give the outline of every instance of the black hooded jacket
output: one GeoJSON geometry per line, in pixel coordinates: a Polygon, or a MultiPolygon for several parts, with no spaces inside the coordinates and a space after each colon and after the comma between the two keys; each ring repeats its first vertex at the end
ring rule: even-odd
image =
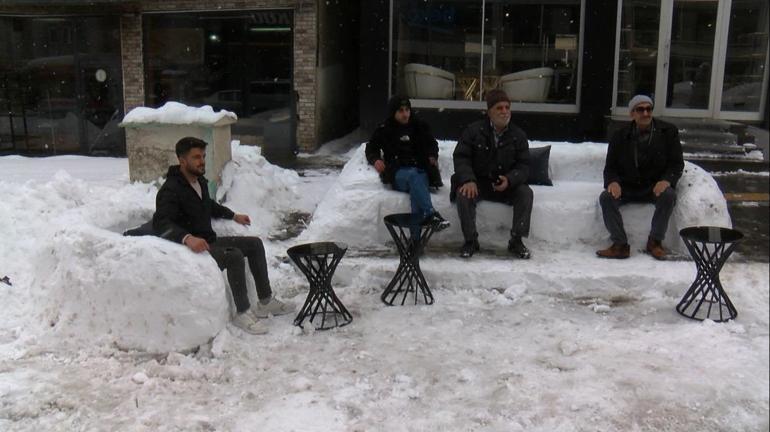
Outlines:
{"type": "Polygon", "coordinates": [[[614,134],[609,144],[604,171],[604,185],[605,189],[611,182],[618,182],[624,188],[644,189],[652,187],[659,181],[667,180],[673,189],[681,177],[684,167],[682,149],[677,128],[672,124],[653,118],[653,130],[646,151],[646,157],[642,158],[638,155],[637,141],[634,136],[635,123],[631,122],[614,134]]]}
{"type": "Polygon", "coordinates": [[[380,176],[382,182],[386,184],[393,184],[396,171],[403,166],[415,166],[427,171],[430,187],[439,187],[443,185],[438,167],[429,163],[429,157],[438,158],[438,144],[431,132],[429,125],[413,114],[406,125],[399,124],[394,117],[395,113],[403,106],[411,108],[409,99],[401,96],[393,96],[388,103],[388,115],[385,121],[377,127],[365,149],[366,158],[369,164],[374,164],[377,160],[382,159],[386,166],[385,170],[380,176]]]}
{"type": "Polygon", "coordinates": [[[198,182],[201,188],[202,198],[196,192],[181,172],[179,165],[174,165],[169,167],[166,181],[159,190],[156,199],[156,211],[153,217],[153,229],[156,235],[175,242],[181,243],[184,237],[188,234],[205,239],[209,243],[215,243],[216,235],[211,226],[211,217],[218,218],[232,219],[235,215],[233,211],[217,203],[209,197],[208,182],[203,176],[198,177],[198,182]]]}

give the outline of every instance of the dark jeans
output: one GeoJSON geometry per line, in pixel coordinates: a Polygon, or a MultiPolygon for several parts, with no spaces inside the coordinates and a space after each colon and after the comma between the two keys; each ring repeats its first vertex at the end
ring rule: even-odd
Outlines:
{"type": "Polygon", "coordinates": [[[218,237],[215,243],[211,244],[209,252],[217,263],[220,269],[227,269],[227,275],[237,312],[242,313],[249,309],[250,305],[247,292],[244,257],[248,260],[250,270],[254,278],[259,299],[269,299],[272,295],[268,274],[264,245],[259,237],[218,237]]]}
{"type": "Polygon", "coordinates": [[[530,229],[530,221],[533,204],[533,191],[527,184],[521,184],[514,187],[510,187],[502,192],[496,192],[490,187],[483,188],[479,184],[479,195],[474,199],[469,199],[458,192],[456,196],[456,203],[464,239],[466,242],[476,240],[478,236],[476,228],[476,206],[479,201],[484,200],[503,203],[513,206],[512,228],[510,232],[511,236],[527,237],[530,229]]]}
{"type": "Polygon", "coordinates": [[[676,192],[673,188],[669,187],[656,198],[653,192],[653,187],[642,189],[625,188],[621,187],[621,197],[617,199],[613,198],[609,192],[603,191],[600,196],[600,201],[605,225],[610,234],[611,241],[615,244],[627,244],[628,241],[619,207],[630,202],[649,203],[655,203],[655,209],[651,224],[650,237],[658,241],[663,241],[668,227],[669,220],[676,202],[676,192]]]}

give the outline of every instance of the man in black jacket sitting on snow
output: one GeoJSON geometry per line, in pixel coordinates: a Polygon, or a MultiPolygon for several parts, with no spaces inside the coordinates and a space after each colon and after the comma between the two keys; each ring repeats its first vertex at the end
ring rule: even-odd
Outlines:
{"type": "Polygon", "coordinates": [[[521,238],[529,235],[531,214],[533,206],[533,192],[527,183],[529,172],[529,144],[525,133],[511,122],[510,100],[505,92],[496,88],[486,94],[487,118],[473,123],[464,130],[454,150],[453,157],[455,172],[451,179],[450,201],[456,200],[464,241],[460,251],[460,257],[469,258],[480,248],[476,223],[476,206],[479,201],[484,200],[505,203],[513,207],[513,216],[508,249],[516,258],[529,259],[531,255],[529,250],[524,244],[521,238]]]}
{"type": "Polygon", "coordinates": [[[251,334],[264,334],[268,330],[257,319],[290,312],[290,308],[272,296],[263,244],[259,237],[218,237],[211,227],[211,217],[229,219],[243,225],[250,225],[249,215],[238,214],[212,200],[209,195],[208,182],[205,178],[205,150],[207,143],[197,138],[187,137],[178,141],[175,150],[180,164],[169,167],[166,180],[156,196],[156,210],[152,222],[155,234],[166,239],[183,244],[196,253],[209,252],[221,269],[227,269],[228,280],[237,312],[232,324],[251,334]],[[260,301],[256,308],[251,306],[247,295],[244,256],[247,260],[255,282],[260,301]]]}
{"type": "MultiPolygon", "coordinates": [[[[439,187],[443,185],[438,166],[438,144],[430,131],[428,124],[415,117],[411,112],[411,104],[407,97],[395,96],[388,102],[388,117],[375,131],[366,146],[365,151],[367,160],[379,174],[383,183],[390,184],[394,190],[410,193],[411,213],[421,220],[432,223],[437,231],[443,230],[451,225],[433,208],[429,187],[439,187]]],[[[420,229],[415,229],[412,235],[414,236],[420,229]]]]}
{"type": "Polygon", "coordinates": [[[632,121],[614,134],[609,144],[603,176],[605,189],[599,197],[605,225],[610,234],[612,245],[595,253],[602,258],[624,259],[630,257],[630,249],[619,207],[630,202],[654,203],[655,209],[645,250],[656,259],[665,259],[666,253],[662,245],[676,201],[676,185],[682,174],[684,166],[681,144],[676,126],[657,119],[652,119],[653,102],[651,98],[645,95],[636,95],[629,101],[629,111],[632,121]]]}

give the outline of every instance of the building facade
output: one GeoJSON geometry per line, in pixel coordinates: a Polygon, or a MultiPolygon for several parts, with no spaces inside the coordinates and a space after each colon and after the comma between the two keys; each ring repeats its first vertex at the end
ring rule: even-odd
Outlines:
{"type": "MultiPolygon", "coordinates": [[[[742,122],[767,126],[768,74],[768,1],[761,0],[434,0],[423,2],[404,0],[367,1],[362,7],[362,46],[375,56],[363,64],[362,81],[373,85],[362,89],[362,100],[385,100],[387,95],[404,93],[441,136],[455,139],[464,125],[483,115],[485,91],[496,87],[505,90],[512,100],[513,117],[533,138],[576,141],[605,140],[613,121],[628,120],[627,102],[636,92],[654,96],[656,115],[677,119],[694,119],[709,122],[742,122]]],[[[361,112],[361,124],[368,125],[381,121],[383,110],[361,112]]]]}
{"type": "Polygon", "coordinates": [[[233,127],[233,136],[247,144],[262,145],[266,152],[283,153],[315,149],[320,141],[332,138],[357,120],[355,88],[358,49],[348,48],[355,40],[342,39],[337,25],[319,28],[319,15],[332,20],[350,7],[319,7],[314,0],[233,0],[225,2],[208,0],[72,1],[42,1],[10,0],[0,3],[0,103],[5,113],[0,119],[0,152],[47,155],[64,153],[125,154],[125,137],[118,125],[125,113],[137,106],[158,107],[171,100],[194,106],[206,105],[235,112],[240,119],[233,127]],[[345,66],[330,50],[347,49],[355,53],[352,65],[345,66]],[[353,90],[340,89],[342,81],[353,85],[353,90]],[[327,42],[319,48],[319,34],[325,35],[327,42]],[[334,112],[339,116],[319,115],[319,110],[334,112]]]}
{"type": "Polygon", "coordinates": [[[383,120],[387,98],[395,94],[407,94],[422,117],[430,122],[438,138],[455,139],[465,125],[484,116],[484,94],[493,87],[505,90],[513,101],[514,119],[532,138],[575,141],[605,140],[614,122],[627,120],[626,103],[634,93],[647,93],[656,99],[655,114],[676,119],[740,122],[768,127],[768,2],[764,0],[370,0],[363,2],[301,0],[2,0],[0,10],[0,154],[125,154],[125,135],[118,125],[127,111],[138,106],[159,107],[167,101],[231,110],[239,116],[232,135],[246,144],[262,145],[266,154],[288,155],[297,150],[309,151],[360,126],[367,133],[383,120]]]}

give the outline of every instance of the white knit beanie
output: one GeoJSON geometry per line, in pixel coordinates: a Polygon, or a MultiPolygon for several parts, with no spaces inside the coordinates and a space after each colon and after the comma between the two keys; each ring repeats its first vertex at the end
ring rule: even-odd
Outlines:
{"type": "Polygon", "coordinates": [[[633,96],[633,98],[629,101],[628,108],[629,106],[629,111],[633,110],[635,107],[641,103],[649,103],[651,106],[654,105],[653,100],[648,96],[640,94],[633,96]]]}

